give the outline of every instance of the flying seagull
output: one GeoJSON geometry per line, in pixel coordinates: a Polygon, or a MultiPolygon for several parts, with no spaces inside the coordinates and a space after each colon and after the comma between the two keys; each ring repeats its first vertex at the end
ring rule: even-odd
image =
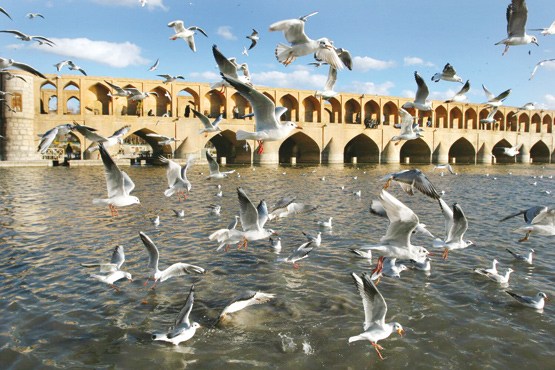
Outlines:
{"type": "Polygon", "coordinates": [[[505,48],[502,54],[503,56],[507,52],[510,46],[517,45],[525,45],[533,43],[539,46],[537,38],[535,36],[526,34],[525,29],[527,20],[528,12],[527,6],[525,0],[512,0],[510,5],[508,5],[506,13],[507,23],[507,38],[506,38],[494,44],[496,45],[505,44],[505,48]]]}
{"type": "Polygon", "coordinates": [[[431,79],[431,80],[435,82],[439,82],[441,80],[456,82],[458,82],[462,83],[462,78],[456,74],[456,72],[453,66],[449,63],[447,63],[444,67],[442,72],[434,74],[431,79]]]}
{"type": "Polygon", "coordinates": [[[259,35],[257,31],[254,28],[253,31],[250,36],[246,36],[246,38],[251,40],[251,44],[248,50],[250,50],[255,47],[259,39],[259,35]]]}
{"type": "Polygon", "coordinates": [[[168,27],[174,27],[175,34],[169,38],[171,40],[175,40],[180,38],[186,41],[193,52],[196,52],[194,37],[195,31],[198,31],[205,36],[208,37],[205,31],[199,27],[193,26],[185,29],[183,21],[178,20],[168,23],[168,27]]]}
{"type": "Polygon", "coordinates": [[[17,62],[15,60],[6,58],[1,58],[0,56],[0,70],[6,69],[11,67],[20,69],[28,72],[44,79],[48,78],[32,67],[28,65],[23,63],[17,62]]]}

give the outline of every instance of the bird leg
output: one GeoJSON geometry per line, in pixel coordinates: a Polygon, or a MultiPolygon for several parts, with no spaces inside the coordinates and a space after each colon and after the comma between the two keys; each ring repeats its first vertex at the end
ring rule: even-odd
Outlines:
{"type": "Polygon", "coordinates": [[[445,248],[443,253],[442,256],[445,261],[448,257],[448,253],[450,251],[446,248],[445,248]]]}
{"type": "Polygon", "coordinates": [[[157,284],[158,280],[154,280],[154,283],[150,289],[153,290],[154,290],[157,284]]]}
{"type": "Polygon", "coordinates": [[[519,242],[523,242],[528,241],[529,237],[529,236],[531,233],[531,231],[527,231],[525,237],[519,240],[519,242]]]}
{"type": "Polygon", "coordinates": [[[400,144],[400,141],[397,141],[397,143],[396,141],[394,145],[396,146],[400,144]]]}
{"type": "Polygon", "coordinates": [[[384,360],[384,358],[381,353],[380,350],[383,350],[384,348],[378,344],[374,342],[371,342],[372,345],[376,351],[378,355],[381,360],[384,360]]]}
{"type": "Polygon", "coordinates": [[[109,204],[109,207],[111,214],[112,217],[118,216],[118,211],[117,209],[113,204],[109,204]]]}
{"type": "Polygon", "coordinates": [[[117,292],[120,292],[120,289],[116,286],[113,284],[109,285],[117,292]]]}
{"type": "Polygon", "coordinates": [[[377,286],[380,282],[382,277],[383,276],[379,276],[376,280],[374,284],[377,286]]]}
{"type": "Polygon", "coordinates": [[[246,250],[248,245],[248,241],[245,237],[242,242],[238,245],[238,249],[244,248],[244,250],[246,250]]]}
{"type": "Polygon", "coordinates": [[[300,266],[295,262],[293,264],[293,268],[295,269],[299,269],[300,266]]]}
{"type": "Polygon", "coordinates": [[[147,286],[150,279],[150,277],[147,277],[147,278],[144,284],[142,285],[146,287],[147,286]]]}
{"type": "Polygon", "coordinates": [[[509,46],[510,45],[506,44],[505,48],[502,54],[503,57],[507,52],[509,48],[509,46]]]}
{"type": "Polygon", "coordinates": [[[263,140],[257,140],[259,146],[258,147],[257,154],[261,155],[264,151],[263,142],[263,140]]]}
{"type": "Polygon", "coordinates": [[[373,274],[377,274],[381,272],[383,268],[383,263],[384,257],[382,256],[380,256],[377,263],[376,267],[372,272],[373,274]]]}
{"type": "Polygon", "coordinates": [[[383,187],[383,189],[387,189],[390,185],[392,180],[390,177],[390,180],[389,178],[383,187]]]}

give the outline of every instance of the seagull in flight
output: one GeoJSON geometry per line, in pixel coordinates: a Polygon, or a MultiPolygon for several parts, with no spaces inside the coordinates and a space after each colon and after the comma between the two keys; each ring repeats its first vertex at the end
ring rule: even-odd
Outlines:
{"type": "Polygon", "coordinates": [[[164,135],[152,133],[148,133],[150,134],[146,134],[146,136],[153,137],[162,140],[157,141],[157,144],[161,146],[165,145],[169,145],[174,142],[180,141],[180,139],[172,138],[174,137],[169,137],[164,135]]]}
{"type": "Polygon", "coordinates": [[[166,165],[166,174],[168,182],[168,189],[165,190],[164,194],[166,197],[170,197],[174,194],[176,194],[179,201],[182,197],[184,201],[187,199],[187,194],[191,191],[192,185],[188,179],[186,174],[188,169],[193,163],[193,159],[191,157],[184,166],[181,166],[175,162],[160,155],[159,159],[162,163],[166,165]]]}
{"type": "Polygon", "coordinates": [[[11,67],[20,69],[28,72],[36,76],[40,77],[44,79],[48,78],[32,67],[26,64],[18,62],[13,59],[5,58],[0,57],[0,70],[3,70],[11,67]]]}
{"type": "Polygon", "coordinates": [[[472,241],[463,239],[464,235],[468,228],[468,221],[462,210],[462,209],[458,203],[454,203],[452,210],[443,199],[439,198],[438,200],[443,215],[445,219],[445,240],[438,239],[440,238],[434,240],[433,245],[436,248],[444,248],[443,259],[447,259],[449,250],[462,249],[475,244],[472,241]]]}
{"type": "Polygon", "coordinates": [[[6,10],[2,7],[0,7],[0,12],[7,16],[10,20],[13,20],[6,10]]]}
{"type": "Polygon", "coordinates": [[[500,107],[503,103],[504,100],[508,97],[511,92],[511,89],[508,89],[496,96],[487,89],[485,85],[482,84],[483,89],[486,96],[488,100],[485,104],[491,107],[500,107]]]}
{"type": "Polygon", "coordinates": [[[52,47],[56,44],[54,42],[47,38],[42,36],[38,36],[28,35],[20,31],[16,30],[0,30],[0,32],[7,33],[11,33],[15,35],[15,37],[23,41],[35,41],[39,42],[40,45],[45,44],[52,47]]]}
{"type": "Polygon", "coordinates": [[[180,38],[186,41],[193,52],[196,52],[194,37],[195,31],[198,31],[205,36],[208,37],[205,31],[199,27],[195,26],[192,26],[186,29],[182,20],[178,20],[168,23],[168,27],[174,27],[175,34],[169,38],[171,40],[175,40],[180,38]]]}
{"type": "Polygon", "coordinates": [[[279,43],[275,50],[275,54],[278,61],[286,66],[294,61],[298,57],[315,53],[318,60],[323,60],[337,69],[342,69],[344,66],[335,49],[331,41],[326,37],[315,40],[309,38],[304,31],[304,27],[307,19],[319,12],[314,12],[297,19],[290,19],[276,22],[269,26],[269,31],[283,31],[285,38],[292,46],[279,43]]]}
{"type": "Polygon", "coordinates": [[[339,94],[338,92],[334,91],[334,86],[337,80],[337,69],[330,65],[329,68],[328,75],[323,91],[316,90],[315,97],[322,97],[322,99],[327,100],[331,99],[339,94]]]}
{"type": "Polygon", "coordinates": [[[388,180],[384,186],[384,189],[387,189],[392,181],[396,181],[407,194],[414,195],[414,190],[415,188],[424,194],[436,200],[440,198],[440,195],[436,189],[423,172],[417,169],[413,169],[409,170],[405,170],[389,174],[380,179],[383,181],[388,180]]]}
{"type": "Polygon", "coordinates": [[[159,57],[154,64],[147,70],[149,71],[153,71],[157,69],[159,65],[159,57]]]}
{"type": "Polygon", "coordinates": [[[385,317],[387,314],[387,305],[384,298],[372,281],[367,273],[363,273],[361,277],[354,273],[350,273],[353,279],[356,287],[362,299],[365,317],[363,326],[364,330],[363,333],[349,338],[349,343],[361,340],[368,340],[376,351],[380,359],[384,359],[380,351],[384,348],[377,343],[377,341],[388,338],[395,330],[401,336],[405,333],[401,324],[395,322],[385,323],[385,317]]]}
{"type": "Polygon", "coordinates": [[[450,99],[445,101],[445,103],[456,102],[462,102],[466,100],[467,98],[466,94],[470,89],[470,80],[467,80],[461,89],[450,99]]]}
{"type": "Polygon", "coordinates": [[[528,241],[529,237],[533,232],[539,235],[545,235],[550,236],[555,235],[555,209],[542,206],[534,206],[527,209],[508,216],[500,220],[500,222],[504,221],[510,218],[523,214],[526,225],[513,231],[516,232],[526,232],[524,238],[520,239],[519,242],[528,241]]]}
{"type": "Polygon", "coordinates": [[[453,66],[449,63],[447,63],[444,67],[442,72],[434,74],[431,79],[431,80],[435,82],[439,82],[441,80],[456,82],[458,82],[462,83],[462,78],[456,74],[456,72],[453,66]]]}
{"type": "Polygon", "coordinates": [[[219,124],[223,121],[223,115],[221,114],[212,122],[210,122],[210,119],[203,114],[198,111],[194,110],[196,109],[191,108],[191,111],[195,114],[197,118],[199,118],[204,127],[199,131],[199,134],[205,133],[205,137],[207,137],[209,132],[219,132],[223,131],[219,128],[219,124]]]}
{"type": "Polygon", "coordinates": [[[73,124],[62,124],[55,127],[45,132],[42,136],[38,147],[37,152],[44,154],[49,147],[57,136],[59,134],[61,135],[69,133],[73,128],[73,124]]]}
{"type": "Polygon", "coordinates": [[[104,80],[105,83],[113,89],[115,90],[115,93],[108,93],[107,95],[111,97],[130,97],[132,93],[130,90],[122,88],[119,86],[104,80]]]}
{"type": "Polygon", "coordinates": [[[191,321],[189,317],[193,307],[194,299],[194,291],[195,293],[194,285],[192,285],[188,296],[184,305],[175,319],[173,327],[169,329],[168,333],[163,334],[153,334],[151,338],[155,341],[165,341],[177,345],[192,338],[200,326],[197,322],[191,321]]]}
{"type": "Polygon", "coordinates": [[[533,31],[541,31],[541,34],[545,36],[550,35],[554,35],[555,33],[555,21],[553,21],[549,27],[545,28],[535,29],[530,29],[533,31]]]}
{"type": "Polygon", "coordinates": [[[38,13],[27,13],[26,16],[28,19],[33,19],[39,17],[44,19],[45,18],[42,14],[38,13]]]}
{"type": "Polygon", "coordinates": [[[235,170],[220,172],[218,163],[217,162],[210,154],[207,150],[206,152],[206,158],[208,162],[209,168],[210,173],[207,179],[221,179],[226,177],[230,174],[235,172],[235,170]]]}
{"type": "Polygon", "coordinates": [[[417,89],[414,101],[403,104],[402,108],[408,109],[412,108],[417,109],[421,111],[428,111],[432,110],[432,106],[430,101],[425,101],[429,95],[429,90],[423,78],[415,70],[414,75],[417,85],[417,89]]]}
{"type": "Polygon", "coordinates": [[[253,31],[251,34],[251,35],[246,36],[246,38],[251,40],[251,44],[248,50],[250,50],[255,47],[259,39],[259,34],[254,28],[253,31]]]}
{"type": "Polygon", "coordinates": [[[537,63],[534,68],[529,79],[530,81],[534,76],[538,68],[545,65],[546,64],[555,62],[555,59],[544,59],[546,60],[542,60],[537,63]]]}
{"type": "MultiPolygon", "coordinates": [[[[420,132],[420,130],[415,129],[414,117],[408,112],[404,109],[400,107],[399,112],[401,119],[401,127],[399,135],[396,135],[391,138],[391,141],[395,141],[395,145],[399,145],[402,140],[413,140],[423,136],[420,132]]],[[[417,128],[419,126],[416,124],[417,128]]]]}
{"type": "Polygon", "coordinates": [[[181,75],[174,76],[168,74],[164,74],[160,75],[156,75],[165,79],[162,83],[167,84],[176,81],[177,79],[181,79],[184,80],[184,77],[181,75]]]}
{"type": "Polygon", "coordinates": [[[538,40],[535,36],[526,34],[525,30],[528,14],[527,6],[525,0],[512,0],[510,5],[508,5],[506,13],[507,23],[507,38],[506,38],[494,44],[496,45],[505,44],[505,48],[502,54],[503,56],[507,52],[510,46],[517,45],[525,45],[533,43],[539,46],[538,40]]]}

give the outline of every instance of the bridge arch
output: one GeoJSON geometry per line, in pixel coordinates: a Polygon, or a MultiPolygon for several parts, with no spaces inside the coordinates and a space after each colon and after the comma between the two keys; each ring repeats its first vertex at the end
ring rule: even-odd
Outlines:
{"type": "Polygon", "coordinates": [[[146,104],[148,104],[145,108],[147,112],[153,109],[152,115],[160,117],[166,114],[171,115],[171,100],[166,96],[170,94],[168,90],[161,86],[157,86],[157,87],[151,90],[151,92],[156,92],[158,96],[154,95],[151,97],[155,99],[153,105],[151,100],[146,104]]]}
{"type": "Polygon", "coordinates": [[[463,115],[461,110],[457,107],[454,107],[449,113],[450,119],[450,128],[465,129],[465,123],[463,119],[463,115]]]}
{"type": "Polygon", "coordinates": [[[273,95],[267,92],[263,92],[263,95],[267,96],[272,102],[274,102],[275,105],[275,101],[276,101],[273,95]]]}
{"type": "Polygon", "coordinates": [[[64,86],[63,93],[65,105],[64,108],[64,114],[81,114],[80,93],[80,89],[78,84],[74,81],[70,81],[64,86]]]}
{"type": "Polygon", "coordinates": [[[355,157],[357,158],[357,163],[380,163],[380,150],[377,144],[371,138],[364,134],[359,134],[350,140],[346,145],[344,149],[344,163],[352,163],[352,158],[355,157]]]}
{"type": "Polygon", "coordinates": [[[221,157],[226,157],[226,163],[231,164],[251,164],[251,149],[248,143],[245,147],[246,142],[245,140],[237,141],[235,132],[230,130],[224,130],[219,134],[215,134],[206,142],[205,148],[210,147],[209,141],[216,150],[217,154],[217,161],[221,163],[221,157]]]}
{"type": "MultiPolygon", "coordinates": [[[[237,107],[239,116],[243,116],[246,114],[252,113],[253,111],[251,106],[249,102],[242,95],[237,92],[236,92],[231,96],[231,100],[234,102],[234,106],[237,107]]],[[[234,115],[233,118],[235,118],[234,115]]]]}
{"type": "Polygon", "coordinates": [[[208,108],[204,110],[203,114],[207,115],[206,116],[215,118],[224,113],[225,107],[225,97],[218,89],[213,89],[205,94],[204,98],[205,102],[204,102],[203,106],[208,108]]]}
{"type": "Polygon", "coordinates": [[[147,128],[143,128],[136,131],[131,135],[130,135],[123,141],[126,142],[131,141],[134,135],[140,138],[144,143],[141,144],[146,148],[141,151],[146,153],[140,153],[144,156],[156,158],[160,155],[167,157],[172,155],[173,151],[172,145],[168,144],[164,145],[158,145],[159,139],[148,135],[149,134],[157,134],[156,132],[147,128]],[[148,151],[148,146],[150,146],[150,153],[147,153],[144,151],[148,151]],[[147,145],[143,145],[146,143],[147,145]]]}
{"type": "Polygon", "coordinates": [[[324,101],[324,110],[326,111],[329,124],[330,123],[341,123],[341,113],[342,109],[340,108],[342,107],[338,100],[335,98],[331,98],[324,101]]]}
{"type": "Polygon", "coordinates": [[[360,114],[361,109],[360,106],[359,102],[352,98],[345,103],[345,113],[344,122],[348,124],[360,124],[361,117],[360,114]]]}
{"type": "Polygon", "coordinates": [[[475,130],[478,129],[478,123],[477,112],[474,108],[470,108],[465,111],[465,128],[467,129],[471,129],[475,130]]]}
{"type": "Polygon", "coordinates": [[[292,157],[296,157],[297,163],[320,163],[320,149],[317,143],[309,136],[302,132],[298,132],[288,137],[280,146],[279,151],[279,163],[290,163],[292,157]]]}
{"type": "Polygon", "coordinates": [[[182,114],[185,118],[188,115],[185,115],[187,106],[189,106],[194,109],[198,110],[200,105],[200,98],[197,92],[190,88],[184,88],[177,93],[177,105],[176,116],[178,117],[182,114]]]}
{"type": "Polygon", "coordinates": [[[530,132],[530,118],[528,114],[526,113],[521,113],[518,117],[518,124],[520,128],[520,131],[529,132],[530,132]]]}
{"type": "Polygon", "coordinates": [[[92,106],[86,106],[86,112],[89,112],[95,115],[107,115],[111,114],[111,100],[108,94],[110,91],[107,86],[99,82],[89,87],[88,91],[87,89],[86,101],[92,102],[92,106]]]}
{"type": "Polygon", "coordinates": [[[320,101],[313,96],[309,96],[302,100],[302,103],[304,111],[304,122],[321,122],[320,107],[320,101]]]}
{"type": "Polygon", "coordinates": [[[379,105],[376,101],[372,100],[371,100],[364,104],[364,122],[368,122],[372,121],[380,123],[380,109],[379,105]]]}
{"type": "Polygon", "coordinates": [[[549,133],[551,134],[552,132],[553,127],[552,120],[551,116],[548,114],[544,116],[542,122],[542,132],[549,133]]]}
{"type": "Polygon", "coordinates": [[[427,143],[423,139],[419,138],[418,139],[410,140],[406,141],[402,146],[400,152],[400,157],[401,163],[406,163],[406,158],[410,158],[410,163],[431,163],[431,150],[427,143]]]}
{"type": "Polygon", "coordinates": [[[518,131],[518,123],[516,113],[512,111],[510,111],[506,116],[506,131],[511,131],[515,132],[518,131]]]}
{"type": "Polygon", "coordinates": [[[48,80],[41,84],[40,91],[40,110],[41,114],[47,114],[51,113],[56,114],[57,112],[57,101],[58,99],[57,94],[57,90],[55,84],[48,80]],[[52,103],[55,102],[55,104],[52,103]]]}
{"type": "Polygon", "coordinates": [[[289,94],[285,94],[287,95],[282,96],[279,101],[279,105],[288,109],[281,117],[281,121],[295,121],[295,122],[299,120],[298,114],[299,104],[296,98],[289,94]]]}
{"type": "Polygon", "coordinates": [[[541,130],[541,118],[539,114],[536,113],[532,115],[531,122],[531,127],[530,132],[534,132],[539,133],[541,130]]]}
{"type": "MultiPolygon", "coordinates": [[[[117,103],[117,111],[122,115],[136,115],[139,113],[138,106],[138,102],[133,100],[121,97],[122,98],[118,98],[117,103]]],[[[126,88],[136,88],[133,84],[129,84],[123,87],[126,88]]]]}
{"type": "Polygon", "coordinates": [[[531,147],[530,152],[530,157],[535,164],[537,162],[542,163],[548,163],[550,162],[551,154],[549,147],[541,140],[537,142],[531,147]]]}
{"type": "Polygon", "coordinates": [[[75,97],[76,96],[72,96],[67,99],[66,104],[65,110],[66,114],[73,115],[79,115],[81,112],[81,104],[79,98],[75,97]]]}
{"type": "Polygon", "coordinates": [[[446,129],[448,128],[452,128],[452,124],[450,125],[448,118],[448,114],[446,109],[442,104],[435,109],[435,127],[438,128],[442,128],[446,129]]]}
{"type": "Polygon", "coordinates": [[[517,162],[515,157],[511,157],[504,154],[503,153],[503,148],[510,148],[514,145],[505,139],[502,139],[495,144],[492,149],[492,154],[495,155],[497,164],[498,163],[513,163],[517,162]]]}
{"type": "Polygon", "coordinates": [[[399,118],[399,110],[398,106],[394,103],[390,101],[384,105],[383,110],[382,116],[380,120],[380,124],[387,125],[392,125],[397,122],[398,122],[399,118]]]}
{"type": "Polygon", "coordinates": [[[457,163],[461,163],[474,164],[476,156],[476,151],[474,147],[468,139],[461,137],[452,144],[449,150],[448,157],[449,155],[449,162],[451,163],[453,158],[455,158],[457,163]]]}

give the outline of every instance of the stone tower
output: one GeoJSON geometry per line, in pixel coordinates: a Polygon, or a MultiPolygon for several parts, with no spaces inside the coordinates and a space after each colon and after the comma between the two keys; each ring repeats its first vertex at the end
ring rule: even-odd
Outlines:
{"type": "Polygon", "coordinates": [[[16,112],[12,112],[6,106],[2,105],[0,112],[0,134],[6,138],[0,141],[0,160],[19,161],[39,160],[42,157],[36,151],[35,145],[36,143],[35,137],[34,120],[35,115],[34,108],[35,104],[34,97],[34,77],[24,72],[16,70],[11,72],[15,75],[22,76],[25,80],[13,77],[9,80],[6,73],[1,74],[1,90],[13,94],[4,96],[6,101],[16,112]]]}

